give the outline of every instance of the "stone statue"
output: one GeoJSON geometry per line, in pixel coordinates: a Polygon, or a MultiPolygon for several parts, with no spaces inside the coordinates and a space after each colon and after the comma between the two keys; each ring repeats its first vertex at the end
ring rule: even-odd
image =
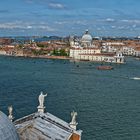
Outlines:
{"type": "Polygon", "coordinates": [[[76,130],[76,127],[78,123],[76,121],[77,112],[73,112],[75,111],[71,112],[71,115],[72,119],[70,123],[70,127],[76,130]]]}
{"type": "Polygon", "coordinates": [[[76,124],[76,120],[77,112],[73,112],[75,111],[71,112],[72,121],[71,122],[72,124],[76,124]]]}
{"type": "Polygon", "coordinates": [[[44,96],[42,91],[41,94],[40,93],[38,100],[39,98],[39,107],[42,107],[43,109],[44,105],[44,99],[47,95],[46,93],[44,96]]]}

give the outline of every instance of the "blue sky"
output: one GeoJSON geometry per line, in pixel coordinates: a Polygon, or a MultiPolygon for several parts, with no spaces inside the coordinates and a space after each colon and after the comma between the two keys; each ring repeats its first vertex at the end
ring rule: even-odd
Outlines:
{"type": "Polygon", "coordinates": [[[0,0],[0,36],[19,35],[58,35],[62,36],[73,35],[80,35],[88,28],[93,36],[136,36],[140,35],[140,0],[0,0]]]}

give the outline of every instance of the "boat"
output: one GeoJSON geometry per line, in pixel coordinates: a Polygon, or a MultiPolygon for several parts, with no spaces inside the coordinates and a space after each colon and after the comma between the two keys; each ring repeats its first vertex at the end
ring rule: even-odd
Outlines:
{"type": "Polygon", "coordinates": [[[115,69],[111,66],[100,66],[96,67],[98,70],[110,70],[115,69]]]}
{"type": "Polygon", "coordinates": [[[130,79],[136,80],[140,80],[140,77],[133,77],[130,79]]]}

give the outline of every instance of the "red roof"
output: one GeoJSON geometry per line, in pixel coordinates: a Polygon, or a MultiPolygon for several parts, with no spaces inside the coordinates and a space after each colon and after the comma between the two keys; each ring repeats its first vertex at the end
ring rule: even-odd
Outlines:
{"type": "Polygon", "coordinates": [[[136,51],[140,51],[140,47],[136,47],[135,49],[136,51]]]}

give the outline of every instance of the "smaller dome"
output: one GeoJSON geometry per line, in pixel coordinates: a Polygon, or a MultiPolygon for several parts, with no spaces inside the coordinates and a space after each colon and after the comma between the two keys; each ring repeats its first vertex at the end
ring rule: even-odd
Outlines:
{"type": "Polygon", "coordinates": [[[91,42],[92,41],[92,37],[89,33],[87,29],[85,33],[82,37],[82,42],[91,42]]]}
{"type": "Polygon", "coordinates": [[[16,129],[13,124],[8,118],[5,114],[0,111],[0,140],[19,140],[18,133],[17,135],[16,129]]]}

